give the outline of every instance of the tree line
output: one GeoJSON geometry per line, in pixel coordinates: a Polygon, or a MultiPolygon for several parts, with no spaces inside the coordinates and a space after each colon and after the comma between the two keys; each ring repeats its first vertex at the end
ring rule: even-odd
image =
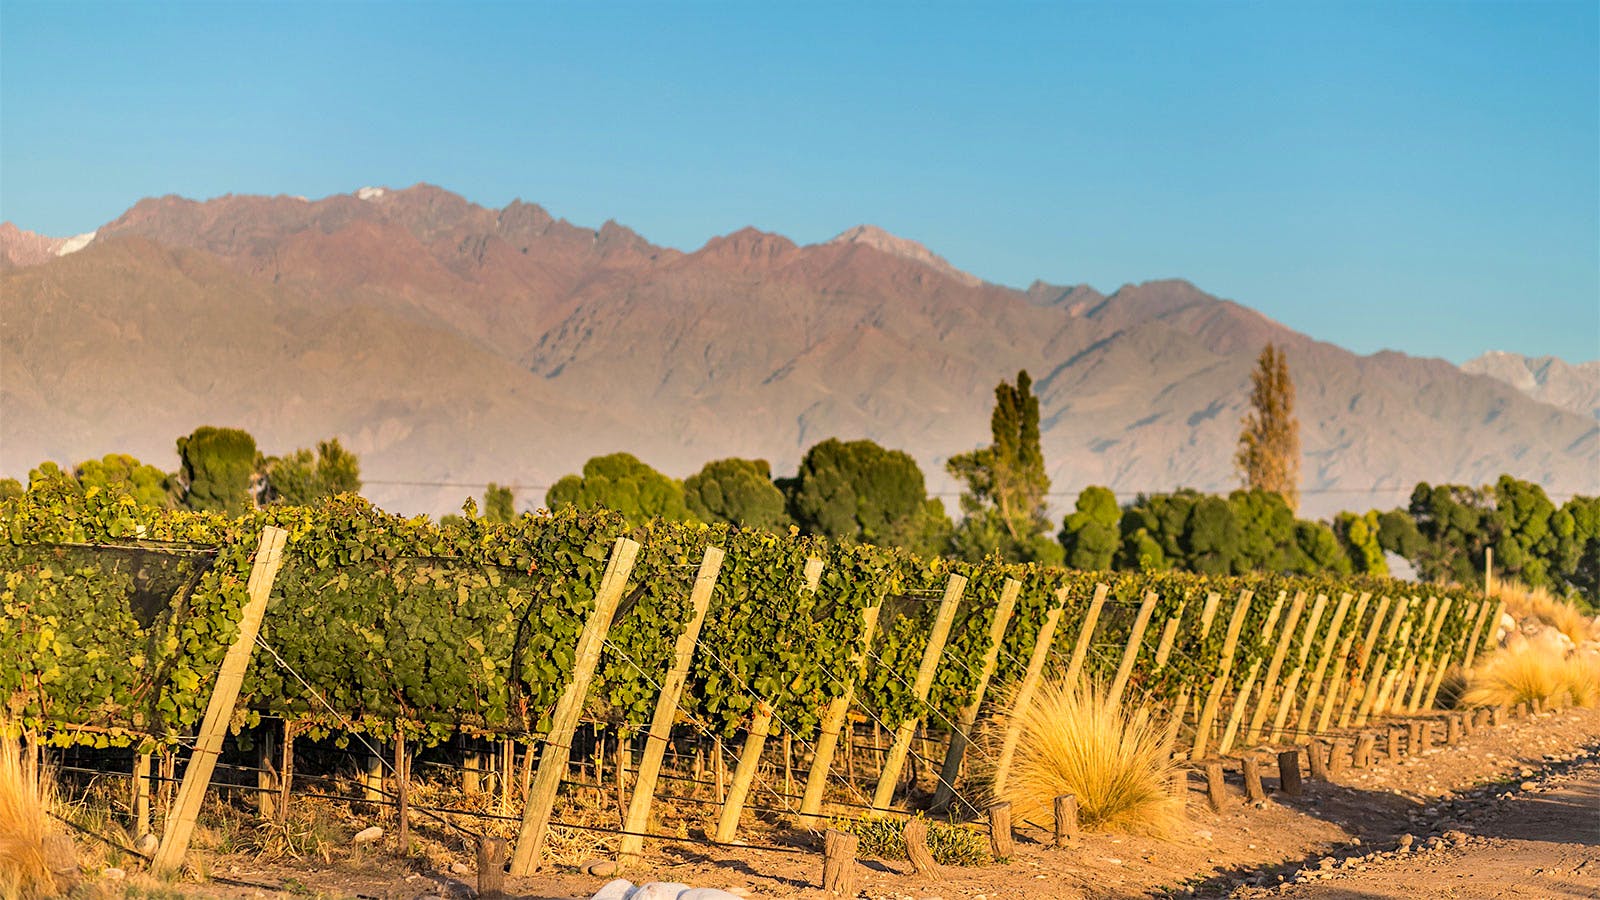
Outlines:
{"type": "MultiPolygon", "coordinates": [[[[1505,475],[1489,486],[1417,484],[1406,507],[1341,513],[1327,523],[1297,518],[1300,444],[1286,354],[1269,344],[1258,359],[1235,460],[1243,486],[1224,497],[1187,489],[1140,495],[1124,505],[1108,487],[1088,486],[1059,525],[1047,515],[1050,483],[1041,447],[1039,403],[1026,370],[996,386],[989,445],[950,457],[946,470],[963,484],[957,522],[927,490],[924,473],[909,454],[866,440],[827,439],[807,449],[794,476],[775,478],[766,460],[733,458],[712,461],[684,480],[674,479],[625,451],[597,457],[550,487],[543,501],[546,508],[613,509],[636,524],[654,518],[820,535],[833,540],[902,547],[919,554],[1062,565],[1082,570],[1183,571],[1217,575],[1257,572],[1389,575],[1387,553],[1406,559],[1422,579],[1480,585],[1489,550],[1500,574],[1600,605],[1600,498],[1576,496],[1558,507],[1540,486],[1505,475]]],[[[115,453],[65,470],[49,462],[30,473],[30,482],[56,478],[131,494],[145,503],[238,513],[255,504],[307,505],[361,488],[359,461],[334,438],[281,456],[264,456],[246,431],[207,426],[177,440],[181,469],[172,474],[115,453]]],[[[489,484],[481,507],[469,498],[462,515],[501,522],[516,518],[517,502],[511,487],[489,484]]],[[[0,480],[0,499],[22,491],[20,483],[0,480]]]]}

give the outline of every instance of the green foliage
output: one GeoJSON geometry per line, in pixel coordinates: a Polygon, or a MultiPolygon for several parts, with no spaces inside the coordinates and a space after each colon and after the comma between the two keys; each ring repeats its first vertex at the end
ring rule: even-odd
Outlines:
{"type": "Polygon", "coordinates": [[[489,522],[504,524],[513,521],[516,517],[514,492],[511,488],[491,482],[486,487],[484,499],[484,519],[489,522]]]}
{"type": "Polygon", "coordinates": [[[239,515],[251,506],[252,477],[256,470],[257,450],[254,438],[242,430],[202,426],[190,435],[178,439],[177,448],[182,464],[180,479],[182,505],[191,510],[220,512],[229,515],[239,515]]]}
{"type": "Polygon", "coordinates": [[[1380,514],[1374,509],[1362,515],[1349,512],[1341,512],[1335,519],[1333,530],[1350,562],[1351,569],[1354,573],[1383,576],[1389,574],[1381,538],[1380,514]]]}
{"type": "Polygon", "coordinates": [[[610,509],[619,513],[629,522],[641,524],[654,517],[675,521],[691,521],[694,517],[686,504],[683,484],[662,474],[628,453],[616,453],[589,459],[585,464],[581,475],[569,475],[560,479],[548,492],[546,503],[552,511],[572,506],[583,510],[610,509]]]}
{"type": "Polygon", "coordinates": [[[169,492],[171,476],[157,468],[143,463],[131,456],[124,454],[108,454],[99,460],[86,460],[75,467],[73,475],[83,488],[99,487],[110,492],[128,494],[141,504],[162,507],[171,505],[169,492]]]}
{"type": "Polygon", "coordinates": [[[1237,490],[1229,496],[1229,504],[1240,527],[1239,558],[1231,568],[1237,572],[1258,571],[1283,572],[1297,569],[1296,519],[1292,510],[1281,494],[1270,490],[1237,490]]]}
{"type": "Polygon", "coordinates": [[[960,501],[963,518],[953,537],[953,551],[971,562],[997,555],[1008,561],[1059,564],[1064,556],[1061,546],[1049,537],[1050,524],[1044,502],[1050,486],[1040,443],[1039,403],[1031,388],[1032,383],[1027,371],[1019,371],[1015,385],[1003,381],[996,389],[996,404],[991,416],[991,445],[952,457],[947,464],[948,471],[968,486],[960,501]]]}
{"type": "Polygon", "coordinates": [[[1350,557],[1345,553],[1332,529],[1328,526],[1319,522],[1299,521],[1294,525],[1298,567],[1294,570],[1300,574],[1313,575],[1321,573],[1350,574],[1352,567],[1350,557]]]}
{"type": "MultiPolygon", "coordinates": [[[[937,864],[968,867],[990,865],[993,860],[986,835],[975,826],[949,824],[935,820],[928,820],[927,845],[930,853],[937,864]]],[[[887,818],[834,818],[829,827],[859,836],[858,852],[861,856],[894,861],[907,859],[905,843],[903,837],[904,821],[887,818]]]]}
{"type": "Polygon", "coordinates": [[[920,553],[938,553],[950,526],[940,503],[927,497],[924,475],[914,460],[902,451],[888,450],[869,440],[844,442],[830,438],[811,447],[803,457],[792,490],[789,509],[802,531],[827,538],[903,548],[920,553]]]}
{"type": "Polygon", "coordinates": [[[1423,549],[1424,542],[1415,521],[1407,510],[1398,509],[1381,513],[1378,518],[1378,539],[1380,547],[1387,552],[1394,553],[1408,560],[1416,560],[1423,549]]]}
{"type": "Polygon", "coordinates": [[[15,499],[20,497],[25,493],[25,489],[21,483],[16,478],[5,478],[0,480],[0,502],[15,499]]]}
{"type": "Polygon", "coordinates": [[[724,523],[781,532],[793,523],[786,509],[785,497],[773,482],[768,461],[731,458],[707,463],[699,472],[684,481],[684,491],[688,510],[703,522],[724,523]]]}
{"type": "Polygon", "coordinates": [[[1081,570],[1106,570],[1111,568],[1121,541],[1119,526],[1121,513],[1114,494],[1108,488],[1092,486],[1082,490],[1076,502],[1076,511],[1064,519],[1060,539],[1065,551],[1065,564],[1070,568],[1081,570]]]}
{"type": "Polygon", "coordinates": [[[359,493],[361,486],[359,460],[355,455],[344,448],[337,438],[318,442],[315,454],[309,449],[301,448],[286,456],[267,458],[262,466],[267,484],[267,494],[271,501],[300,506],[311,505],[341,493],[359,493]]]}

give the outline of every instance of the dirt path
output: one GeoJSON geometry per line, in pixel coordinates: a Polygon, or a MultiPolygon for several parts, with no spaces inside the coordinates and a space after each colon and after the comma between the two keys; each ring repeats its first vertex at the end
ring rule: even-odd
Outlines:
{"type": "MultiPolygon", "coordinates": [[[[1600,763],[1590,763],[1493,795],[1454,814],[1458,827],[1406,850],[1345,859],[1328,868],[1304,872],[1273,895],[1300,898],[1348,898],[1352,900],[1424,897],[1475,898],[1537,898],[1600,897],[1600,763]]],[[[1261,892],[1241,893],[1235,896],[1259,896],[1261,892]]]]}

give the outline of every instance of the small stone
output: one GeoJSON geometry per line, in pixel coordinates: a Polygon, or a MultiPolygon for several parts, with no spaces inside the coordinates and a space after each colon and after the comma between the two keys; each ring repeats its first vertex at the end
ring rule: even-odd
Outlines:
{"type": "Polygon", "coordinates": [[[1408,833],[1401,836],[1398,841],[1397,849],[1402,852],[1410,849],[1416,840],[1414,835],[1408,833]]]}
{"type": "Polygon", "coordinates": [[[1122,859],[1107,857],[1102,857],[1101,861],[1111,865],[1115,865],[1119,866],[1123,864],[1122,859]]]}
{"type": "Polygon", "coordinates": [[[103,877],[109,880],[116,881],[123,880],[126,876],[125,870],[115,867],[106,868],[102,873],[103,877]]]}
{"type": "Polygon", "coordinates": [[[356,833],[352,839],[353,843],[358,844],[363,844],[376,842],[382,838],[384,834],[384,830],[378,826],[371,826],[356,833]]]}
{"type": "Polygon", "coordinates": [[[138,837],[134,844],[135,851],[144,856],[151,856],[158,849],[159,841],[153,834],[147,833],[138,837]]]}
{"type": "Polygon", "coordinates": [[[1443,838],[1452,844],[1457,847],[1464,847],[1468,842],[1470,836],[1458,830],[1451,830],[1444,833],[1443,838]]]}
{"type": "Polygon", "coordinates": [[[579,868],[583,874],[601,877],[605,877],[616,874],[617,864],[614,860],[602,859],[594,859],[581,864],[579,868]]]}
{"type": "Polygon", "coordinates": [[[452,874],[465,876],[472,873],[472,868],[461,862],[453,862],[449,867],[452,874]]]}
{"type": "Polygon", "coordinates": [[[1531,781],[1524,781],[1519,784],[1519,789],[1523,791],[1532,791],[1537,785],[1531,781]]]}

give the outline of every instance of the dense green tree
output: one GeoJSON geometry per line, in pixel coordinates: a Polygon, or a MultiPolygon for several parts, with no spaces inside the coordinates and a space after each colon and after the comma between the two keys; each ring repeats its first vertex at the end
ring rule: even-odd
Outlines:
{"type": "Polygon", "coordinates": [[[991,417],[991,445],[952,457],[947,464],[948,471],[967,485],[960,500],[963,519],[954,536],[955,553],[971,560],[996,553],[1009,561],[1059,563],[1063,557],[1061,545],[1049,537],[1050,526],[1045,500],[1050,484],[1041,449],[1038,399],[1031,391],[1032,382],[1026,371],[1020,371],[1015,384],[1003,382],[995,388],[996,404],[991,417]]]}
{"type": "Polygon", "coordinates": [[[1347,575],[1352,571],[1351,560],[1344,550],[1334,532],[1329,526],[1320,522],[1300,520],[1295,523],[1296,553],[1292,572],[1305,575],[1328,573],[1347,575]]]}
{"type": "Polygon", "coordinates": [[[740,526],[783,532],[793,521],[786,510],[786,498],[771,478],[770,466],[766,460],[730,458],[710,462],[683,482],[687,508],[700,520],[706,522],[724,522],[740,526]]]}
{"type": "Polygon", "coordinates": [[[1350,562],[1352,571],[1361,574],[1384,576],[1390,574],[1380,537],[1381,528],[1379,512],[1370,509],[1366,514],[1359,515],[1352,512],[1340,512],[1333,523],[1333,531],[1350,562]]]}
{"type": "Polygon", "coordinates": [[[485,487],[483,519],[490,522],[505,523],[513,521],[516,517],[514,492],[512,488],[491,482],[485,487]]]}
{"type": "Polygon", "coordinates": [[[1298,507],[1300,455],[1298,422],[1294,414],[1295,392],[1289,373],[1285,352],[1269,343],[1262,351],[1252,375],[1251,409],[1244,418],[1235,459],[1246,489],[1271,491],[1282,495],[1292,513],[1298,507]]]}
{"type": "Polygon", "coordinates": [[[1502,475],[1494,486],[1494,512],[1489,521],[1496,570],[1507,576],[1517,578],[1532,587],[1550,587],[1553,582],[1552,564],[1559,568],[1560,536],[1551,524],[1558,510],[1539,485],[1502,475]]]}
{"type": "Polygon", "coordinates": [[[1124,543],[1116,560],[1118,568],[1145,571],[1158,571],[1170,568],[1186,569],[1188,554],[1184,534],[1191,511],[1202,495],[1191,489],[1181,489],[1169,494],[1139,495],[1124,512],[1120,525],[1124,543]]]}
{"type": "Polygon", "coordinates": [[[924,476],[914,459],[902,451],[888,450],[869,440],[845,442],[830,438],[811,447],[803,457],[789,497],[789,510],[801,530],[831,538],[900,547],[927,554],[942,552],[949,533],[948,519],[940,502],[927,496],[924,476]]]}
{"type": "Polygon", "coordinates": [[[269,457],[263,463],[262,470],[267,486],[267,496],[270,501],[294,505],[309,505],[341,493],[359,493],[361,486],[359,462],[356,455],[345,449],[337,438],[318,442],[315,453],[304,447],[282,457],[269,457]]]}
{"type": "Polygon", "coordinates": [[[1489,526],[1493,520],[1491,502],[1485,492],[1461,485],[1442,485],[1435,487],[1424,482],[1417,485],[1413,492],[1408,510],[1422,539],[1416,555],[1409,558],[1423,579],[1452,581],[1463,584],[1481,584],[1485,550],[1494,541],[1489,526]]]}
{"type": "Polygon", "coordinates": [[[1211,575],[1231,574],[1240,570],[1243,535],[1232,508],[1224,499],[1213,496],[1203,496],[1195,503],[1185,524],[1183,538],[1186,551],[1185,568],[1190,571],[1211,575]]]}
{"type": "Polygon", "coordinates": [[[1381,513],[1378,517],[1378,538],[1381,549],[1409,560],[1415,560],[1421,552],[1425,543],[1415,521],[1406,509],[1397,509],[1381,513]]]}
{"type": "Polygon", "coordinates": [[[190,435],[178,438],[177,447],[182,466],[179,480],[181,505],[193,510],[221,512],[237,516],[252,506],[252,479],[257,467],[257,451],[255,439],[243,430],[202,426],[190,435]]]}
{"type": "Polygon", "coordinates": [[[1231,568],[1238,572],[1258,571],[1285,572],[1294,567],[1296,550],[1296,519],[1286,500],[1279,492],[1256,489],[1234,491],[1227,500],[1240,529],[1238,558],[1231,568]]]}
{"type": "Polygon", "coordinates": [[[83,488],[98,487],[104,490],[130,496],[143,505],[168,507],[171,503],[170,492],[172,476],[156,467],[142,463],[137,459],[127,454],[108,454],[98,460],[88,460],[78,464],[72,474],[83,488]]]}
{"type": "Polygon", "coordinates": [[[591,458],[586,462],[581,475],[569,475],[562,478],[548,490],[546,504],[552,510],[572,506],[582,509],[609,508],[622,514],[628,521],[638,524],[657,517],[677,521],[694,520],[686,502],[683,484],[659,472],[627,452],[591,458]]]}
{"type": "Polygon", "coordinates": [[[25,493],[25,489],[19,480],[14,478],[4,478],[0,480],[0,502],[19,498],[25,493]]]}
{"type": "Polygon", "coordinates": [[[1580,592],[1592,610],[1600,607],[1600,497],[1574,496],[1563,505],[1558,516],[1558,555],[1557,577],[1567,588],[1580,592]]]}
{"type": "Polygon", "coordinates": [[[1091,486],[1080,492],[1076,502],[1075,512],[1065,517],[1059,538],[1065,551],[1065,564],[1071,568],[1083,570],[1107,570],[1111,568],[1121,543],[1120,523],[1121,512],[1113,492],[1105,487],[1091,486]]]}

